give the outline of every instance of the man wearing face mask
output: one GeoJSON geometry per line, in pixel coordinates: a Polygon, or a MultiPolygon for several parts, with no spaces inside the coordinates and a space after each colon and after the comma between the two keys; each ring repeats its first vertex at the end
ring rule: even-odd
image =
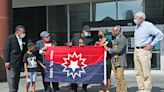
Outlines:
{"type": "Polygon", "coordinates": [[[145,21],[146,17],[144,13],[142,12],[138,12],[137,14],[136,12],[134,19],[134,23],[136,24],[134,36],[135,42],[134,60],[134,63],[136,72],[136,76],[138,87],[138,92],[151,92],[152,87],[151,74],[151,61],[152,55],[151,51],[152,47],[156,44],[161,40],[163,39],[163,33],[151,23],[147,21],[145,21]]]}
{"type": "Polygon", "coordinates": [[[85,25],[82,30],[81,33],[75,33],[72,39],[71,38],[71,42],[67,45],[80,46],[78,45],[82,46],[87,45],[92,45],[93,43],[93,39],[90,38],[91,34],[89,31],[90,31],[90,27],[87,25],[85,25]],[[79,44],[80,42],[81,44],[79,44]],[[82,42],[83,42],[84,43],[82,43],[82,42]]]}
{"type": "Polygon", "coordinates": [[[124,74],[124,70],[126,66],[126,39],[124,35],[123,35],[121,31],[121,27],[118,25],[114,27],[113,26],[112,32],[113,38],[114,36],[113,46],[114,47],[110,48],[106,46],[104,46],[106,50],[110,53],[112,58],[111,60],[112,64],[112,68],[115,76],[116,78],[117,84],[116,88],[116,92],[127,92],[126,79],[125,81],[124,74]]]}
{"type": "MultiPolygon", "coordinates": [[[[52,42],[50,39],[50,34],[46,31],[44,31],[40,33],[40,36],[42,39],[36,42],[36,51],[38,51],[40,55],[40,59],[43,63],[44,64],[45,63],[45,59],[44,54],[46,53],[44,53],[47,49],[49,47],[57,45],[56,41],[53,40],[52,42]]],[[[44,79],[44,69],[42,68],[40,68],[42,76],[44,88],[45,88],[45,92],[51,92],[51,87],[50,82],[46,82],[44,79]]],[[[52,82],[52,84],[54,92],[59,92],[59,83],[57,82],[52,82]]]]}
{"type": "Polygon", "coordinates": [[[19,82],[20,78],[20,74],[22,62],[23,55],[25,51],[24,51],[26,48],[25,43],[25,39],[22,38],[24,38],[26,34],[25,35],[25,30],[24,26],[20,25],[16,26],[15,30],[15,34],[13,34],[9,36],[8,37],[5,43],[4,50],[4,57],[5,65],[7,73],[7,79],[9,87],[9,92],[17,92],[18,90],[19,82]]]}
{"type": "MultiPolygon", "coordinates": [[[[83,28],[81,33],[78,33],[74,34],[73,38],[72,38],[70,43],[68,43],[69,46],[73,46],[71,45],[76,46],[80,46],[93,45],[94,44],[93,39],[90,37],[91,35],[92,34],[88,31],[90,31],[90,27],[87,25],[86,24],[83,28]]],[[[72,92],[77,92],[77,89],[78,85],[76,84],[71,84],[71,88],[72,92]]],[[[83,84],[82,87],[82,89],[83,87],[82,92],[87,92],[87,85],[89,84],[83,84]]]]}

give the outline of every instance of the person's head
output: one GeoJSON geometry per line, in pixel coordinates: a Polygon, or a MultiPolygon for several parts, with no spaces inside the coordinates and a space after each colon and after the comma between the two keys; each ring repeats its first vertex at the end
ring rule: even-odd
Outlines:
{"type": "Polygon", "coordinates": [[[29,41],[27,45],[28,51],[30,51],[31,52],[35,50],[35,44],[34,43],[30,41],[30,43],[29,41]]]}
{"type": "Polygon", "coordinates": [[[98,32],[98,34],[99,38],[103,38],[104,37],[108,34],[108,30],[105,28],[100,28],[98,32]]]}
{"type": "Polygon", "coordinates": [[[19,36],[20,38],[24,38],[26,36],[25,31],[25,27],[22,25],[17,25],[15,29],[15,34],[19,36]]]}
{"type": "Polygon", "coordinates": [[[40,37],[45,41],[48,42],[50,41],[50,34],[46,31],[44,31],[40,33],[40,37]]]}
{"type": "Polygon", "coordinates": [[[112,30],[112,34],[115,38],[116,37],[121,33],[121,26],[119,25],[117,25],[113,27],[112,30]]]}
{"type": "Polygon", "coordinates": [[[136,25],[140,24],[146,19],[146,15],[142,12],[137,12],[134,16],[134,22],[136,25]]]}
{"type": "Polygon", "coordinates": [[[84,25],[86,26],[83,26],[82,33],[85,37],[91,36],[90,32],[88,31],[90,31],[90,27],[88,25],[84,25]]]}

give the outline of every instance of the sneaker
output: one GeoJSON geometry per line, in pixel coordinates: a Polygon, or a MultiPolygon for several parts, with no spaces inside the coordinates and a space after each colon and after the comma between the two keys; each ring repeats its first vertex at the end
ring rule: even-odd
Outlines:
{"type": "Polygon", "coordinates": [[[110,90],[106,90],[106,92],[110,92],[110,90]]]}
{"type": "Polygon", "coordinates": [[[99,90],[99,92],[105,92],[103,90],[99,90]]]}

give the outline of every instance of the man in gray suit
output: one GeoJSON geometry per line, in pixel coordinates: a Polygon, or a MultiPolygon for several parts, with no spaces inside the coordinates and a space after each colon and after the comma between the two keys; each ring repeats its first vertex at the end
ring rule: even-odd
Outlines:
{"type": "Polygon", "coordinates": [[[117,83],[116,92],[127,92],[126,79],[125,81],[124,74],[124,69],[126,66],[126,39],[124,35],[123,35],[121,31],[121,27],[119,26],[120,25],[113,27],[112,31],[112,35],[115,37],[113,43],[113,47],[111,48],[107,48],[109,47],[104,46],[107,51],[112,55],[112,68],[117,81],[117,83]]]}
{"type": "Polygon", "coordinates": [[[17,92],[18,90],[20,75],[21,68],[22,62],[23,53],[25,49],[25,40],[23,39],[25,36],[25,30],[24,26],[20,25],[18,25],[15,29],[15,34],[10,35],[7,39],[4,47],[4,57],[5,65],[7,73],[7,79],[9,87],[9,92],[17,92]]]}

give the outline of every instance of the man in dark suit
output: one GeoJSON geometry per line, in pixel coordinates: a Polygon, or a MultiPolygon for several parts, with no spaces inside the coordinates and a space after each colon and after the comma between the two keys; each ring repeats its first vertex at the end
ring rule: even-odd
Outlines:
{"type": "Polygon", "coordinates": [[[25,42],[23,38],[25,37],[25,30],[24,26],[20,25],[18,25],[15,29],[15,34],[10,35],[7,39],[4,47],[4,57],[5,65],[7,73],[7,77],[9,88],[9,92],[17,92],[18,90],[20,75],[21,67],[22,63],[22,59],[23,53],[25,49],[25,42]]]}
{"type": "MultiPolygon", "coordinates": [[[[87,25],[86,24],[83,28],[81,33],[75,33],[72,39],[71,38],[71,42],[67,45],[72,46],[72,45],[75,46],[82,46],[89,45],[93,45],[94,43],[93,39],[90,37],[91,35],[89,31],[90,31],[90,27],[87,25]]],[[[74,83],[72,85],[71,83],[71,88],[72,92],[77,92],[77,89],[78,85],[74,83]]],[[[89,84],[83,84],[82,87],[82,89],[83,87],[82,92],[87,92],[87,85],[89,84]]]]}

